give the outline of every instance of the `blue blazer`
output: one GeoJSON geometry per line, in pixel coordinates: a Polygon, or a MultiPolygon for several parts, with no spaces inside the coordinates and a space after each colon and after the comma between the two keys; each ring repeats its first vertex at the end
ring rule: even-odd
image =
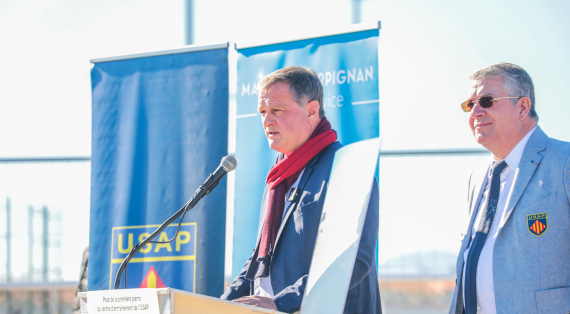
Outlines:
{"type": "MultiPolygon", "coordinates": [[[[496,240],[493,252],[493,277],[495,298],[497,313],[570,313],[570,143],[549,138],[538,126],[527,143],[515,176],[514,186],[505,210],[507,220],[496,240]],[[546,213],[546,229],[539,236],[532,233],[529,227],[538,214],[546,213]]],[[[468,199],[470,218],[469,227],[462,243],[457,262],[457,282],[451,306],[450,313],[462,313],[464,301],[461,281],[464,263],[463,255],[467,247],[483,191],[485,172],[478,181],[472,177],[470,181],[468,199]]]]}
{"type": "MultiPolygon", "coordinates": [[[[271,262],[270,273],[272,288],[275,294],[274,300],[279,311],[288,312],[293,312],[300,309],[306,285],[328,183],[333,160],[335,152],[342,146],[339,142],[335,142],[322,151],[307,164],[297,187],[301,190],[300,197],[287,208],[277,236],[274,251],[271,262]]],[[[345,307],[344,313],[381,313],[380,297],[376,270],[375,251],[378,233],[379,217],[379,202],[378,187],[374,179],[374,185],[372,190],[359,248],[354,267],[345,307]]],[[[226,290],[221,298],[231,300],[253,294],[253,281],[245,277],[252,259],[253,255],[248,260],[240,274],[226,290]]],[[[259,243],[261,230],[265,216],[265,208],[261,208],[257,242],[259,243]]]]}

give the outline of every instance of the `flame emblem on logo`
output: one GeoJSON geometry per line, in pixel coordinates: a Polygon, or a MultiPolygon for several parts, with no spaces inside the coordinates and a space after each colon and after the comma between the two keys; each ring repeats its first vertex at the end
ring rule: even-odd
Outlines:
{"type": "Polygon", "coordinates": [[[143,280],[139,288],[165,288],[165,286],[162,280],[158,275],[154,267],[152,265],[143,280]]]}

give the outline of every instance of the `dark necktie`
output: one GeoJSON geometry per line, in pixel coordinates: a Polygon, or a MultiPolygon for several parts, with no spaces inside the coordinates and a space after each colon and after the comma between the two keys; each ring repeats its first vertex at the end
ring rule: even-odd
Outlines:
{"type": "Polygon", "coordinates": [[[489,196],[485,205],[482,209],[483,211],[480,222],[476,230],[476,234],[471,244],[467,259],[465,279],[465,314],[473,314],[477,313],[477,303],[476,284],[477,266],[481,252],[494,219],[497,207],[500,191],[500,174],[508,164],[504,161],[494,161],[491,166],[490,172],[491,178],[492,176],[489,196]]]}

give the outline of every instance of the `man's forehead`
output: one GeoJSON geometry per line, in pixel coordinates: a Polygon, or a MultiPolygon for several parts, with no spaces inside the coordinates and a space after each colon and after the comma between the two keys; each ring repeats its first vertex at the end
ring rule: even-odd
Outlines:
{"type": "Polygon", "coordinates": [[[260,91],[258,95],[258,103],[260,104],[265,103],[265,104],[269,102],[273,97],[269,94],[267,90],[263,91],[260,91]]]}
{"type": "Polygon", "coordinates": [[[293,98],[290,92],[289,88],[289,84],[284,82],[279,82],[259,91],[258,94],[258,103],[266,102],[270,101],[274,101],[293,98]]]}
{"type": "Polygon", "coordinates": [[[259,94],[263,93],[267,93],[272,90],[281,90],[285,91],[285,90],[289,91],[290,89],[290,85],[288,82],[282,81],[277,81],[270,84],[263,86],[259,91],[258,89],[259,94]]]}
{"type": "Polygon", "coordinates": [[[482,80],[470,80],[467,89],[467,93],[470,97],[474,95],[483,96],[489,95],[494,91],[498,89],[502,91],[503,87],[504,78],[500,76],[492,76],[494,77],[489,77],[482,80]]]}
{"type": "Polygon", "coordinates": [[[269,93],[268,95],[269,90],[268,89],[264,89],[259,91],[258,92],[258,101],[259,103],[264,102],[266,102],[269,97],[269,93]]]}

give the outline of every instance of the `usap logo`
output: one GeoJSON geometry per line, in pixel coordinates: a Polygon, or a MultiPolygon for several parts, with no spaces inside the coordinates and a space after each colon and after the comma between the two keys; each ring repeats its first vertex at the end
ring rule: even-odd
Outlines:
{"type": "Polygon", "coordinates": [[[540,236],[544,234],[548,228],[547,215],[546,213],[538,213],[540,214],[536,214],[528,215],[527,218],[528,229],[533,235],[537,236],[540,236]]]}
{"type": "MultiPolygon", "coordinates": [[[[182,223],[177,234],[178,225],[174,224],[165,228],[155,240],[162,243],[148,243],[133,257],[128,265],[127,288],[151,288],[174,287],[187,291],[195,292],[196,265],[197,223],[182,223]],[[179,273],[183,269],[183,276],[179,273]],[[173,242],[167,242],[170,238],[173,242]]],[[[111,290],[118,268],[135,244],[147,238],[160,225],[143,225],[141,226],[120,226],[112,228],[112,243],[111,247],[112,257],[110,263],[109,286],[111,290]]],[[[124,280],[122,280],[120,289],[124,287],[124,280]]]]}

